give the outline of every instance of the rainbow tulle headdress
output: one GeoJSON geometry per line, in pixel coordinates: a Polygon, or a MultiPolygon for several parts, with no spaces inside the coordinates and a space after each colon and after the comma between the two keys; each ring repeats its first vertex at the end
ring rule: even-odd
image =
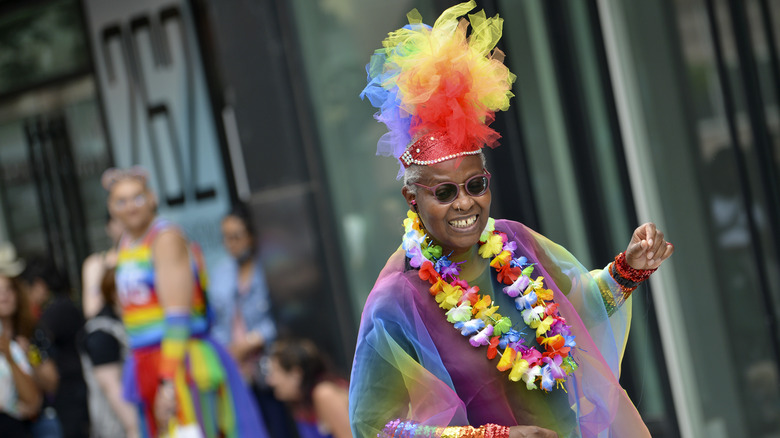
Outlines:
{"type": "Polygon", "coordinates": [[[383,42],[383,48],[376,50],[367,66],[368,84],[361,94],[361,98],[367,97],[372,105],[379,109],[374,118],[388,126],[388,132],[380,138],[377,147],[377,155],[396,157],[401,163],[398,179],[405,168],[413,164],[428,165],[477,153],[485,146],[494,147],[498,145],[499,134],[490,127],[496,111],[508,109],[515,77],[503,63],[504,53],[495,47],[501,36],[503,20],[497,16],[488,19],[483,11],[468,15],[468,20],[460,17],[475,8],[477,2],[473,0],[446,9],[432,27],[422,23],[422,18],[416,8],[407,14],[409,24],[389,34],[383,42]],[[469,23],[472,29],[467,37],[469,23]]]}

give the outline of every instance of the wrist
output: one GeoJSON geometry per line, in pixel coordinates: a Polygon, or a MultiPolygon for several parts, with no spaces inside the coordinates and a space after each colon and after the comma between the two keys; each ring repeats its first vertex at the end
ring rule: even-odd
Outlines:
{"type": "Polygon", "coordinates": [[[626,258],[626,252],[624,251],[616,256],[613,265],[613,269],[616,274],[627,282],[639,284],[649,278],[651,274],[655,272],[658,268],[646,269],[638,269],[631,267],[626,258]]]}
{"type": "Polygon", "coordinates": [[[495,424],[490,423],[481,427],[480,429],[483,429],[483,438],[510,438],[510,428],[507,426],[503,426],[495,424]]]}
{"type": "Polygon", "coordinates": [[[160,358],[158,376],[162,379],[172,379],[181,366],[185,356],[190,335],[189,319],[189,315],[185,313],[174,311],[166,311],[165,320],[165,329],[160,349],[160,358]]]}

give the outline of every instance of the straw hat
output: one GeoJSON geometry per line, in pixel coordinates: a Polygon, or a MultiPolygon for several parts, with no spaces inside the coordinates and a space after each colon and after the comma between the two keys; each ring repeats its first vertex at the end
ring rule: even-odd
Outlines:
{"type": "Polygon", "coordinates": [[[23,271],[25,264],[23,260],[17,257],[15,247],[9,242],[0,242],[0,275],[12,277],[18,275],[23,271]]]}

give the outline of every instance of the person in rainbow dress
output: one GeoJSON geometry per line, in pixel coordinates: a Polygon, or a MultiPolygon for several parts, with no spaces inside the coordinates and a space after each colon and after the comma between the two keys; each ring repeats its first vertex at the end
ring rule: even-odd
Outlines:
{"type": "Polygon", "coordinates": [[[116,285],[131,352],[126,362],[123,374],[125,398],[138,408],[141,437],[171,436],[176,437],[268,437],[256,406],[233,361],[227,353],[209,334],[211,314],[206,295],[207,281],[202,256],[197,245],[189,241],[179,227],[156,215],[156,197],[147,184],[147,174],[143,168],[134,167],[126,170],[109,168],[103,175],[102,182],[108,193],[109,213],[123,224],[125,232],[120,242],[116,273],[116,285]]]}
{"type": "Polygon", "coordinates": [[[425,25],[416,9],[408,14],[409,24],[389,34],[367,67],[369,84],[362,93],[379,110],[375,117],[390,129],[379,141],[377,153],[399,159],[404,183],[402,193],[409,206],[401,247],[389,258],[366,302],[361,321],[350,384],[350,419],[354,437],[649,437],[648,430],[618,380],[631,315],[629,295],[675,250],[652,222],[637,227],[626,249],[603,269],[588,271],[568,251],[518,222],[490,218],[490,177],[482,147],[496,147],[499,134],[489,127],[496,111],[508,109],[514,76],[503,63],[503,53],[494,49],[503,29],[500,17],[487,18],[483,11],[458,19],[476,7],[474,0],[447,9],[432,26],[425,25]]]}

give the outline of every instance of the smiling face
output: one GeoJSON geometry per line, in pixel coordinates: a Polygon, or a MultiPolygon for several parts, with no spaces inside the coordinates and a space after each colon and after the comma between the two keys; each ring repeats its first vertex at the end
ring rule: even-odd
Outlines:
{"type": "Polygon", "coordinates": [[[125,230],[135,237],[137,237],[145,231],[154,219],[156,207],[156,199],[143,182],[136,178],[123,178],[112,185],[108,199],[109,210],[112,217],[118,219],[125,230]]]}
{"type": "MultiPolygon", "coordinates": [[[[420,218],[427,232],[443,248],[445,256],[451,252],[455,255],[464,254],[477,244],[480,236],[487,224],[491,201],[491,193],[489,189],[482,196],[471,197],[461,185],[458,195],[453,202],[446,204],[439,203],[431,191],[418,186],[415,195],[405,186],[402,192],[408,203],[415,199],[420,218]]],[[[465,183],[469,178],[484,173],[482,159],[478,154],[465,157],[457,166],[457,160],[450,160],[440,163],[422,167],[418,183],[431,187],[444,182],[465,183]]]]}

